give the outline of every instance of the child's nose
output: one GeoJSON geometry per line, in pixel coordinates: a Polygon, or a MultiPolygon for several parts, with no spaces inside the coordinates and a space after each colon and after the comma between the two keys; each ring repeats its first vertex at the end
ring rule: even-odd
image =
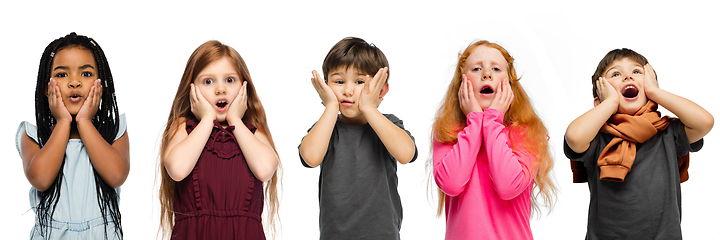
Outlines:
{"type": "Polygon", "coordinates": [[[627,76],[622,80],[624,81],[628,81],[633,80],[633,81],[635,80],[631,77],[633,76],[627,76]]]}
{"type": "Polygon", "coordinates": [[[354,88],[355,87],[351,86],[353,84],[346,84],[343,90],[343,94],[346,96],[352,96],[354,88]]]}
{"type": "Polygon", "coordinates": [[[223,85],[219,85],[215,90],[215,94],[224,94],[226,93],[226,89],[223,85]]]}
{"type": "Polygon", "coordinates": [[[69,82],[68,80],[68,87],[71,88],[77,88],[81,87],[81,82],[74,78],[71,78],[69,82]]]}
{"type": "Polygon", "coordinates": [[[483,71],[482,79],[485,80],[492,80],[492,73],[489,71],[483,71]]]}

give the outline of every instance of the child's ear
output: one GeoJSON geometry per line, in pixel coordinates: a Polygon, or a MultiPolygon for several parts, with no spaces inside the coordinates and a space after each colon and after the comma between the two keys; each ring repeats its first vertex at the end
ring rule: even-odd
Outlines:
{"type": "Polygon", "coordinates": [[[382,98],[386,95],[389,90],[389,84],[387,83],[386,82],[380,91],[379,96],[381,98],[382,98]]]}
{"type": "Polygon", "coordinates": [[[594,100],[594,105],[595,107],[599,105],[601,102],[599,98],[600,97],[595,97],[594,100]]]}

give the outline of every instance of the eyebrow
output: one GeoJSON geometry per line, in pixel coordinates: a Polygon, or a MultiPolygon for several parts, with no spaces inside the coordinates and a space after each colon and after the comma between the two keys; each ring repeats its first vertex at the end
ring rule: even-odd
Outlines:
{"type": "MultiPolygon", "coordinates": [[[[66,66],[57,66],[57,67],[53,69],[53,71],[56,70],[61,69],[65,70],[69,70],[70,68],[66,66]]],[[[78,68],[81,69],[86,69],[88,68],[95,69],[92,65],[88,64],[84,65],[78,68]]]]}
{"type": "Polygon", "coordinates": [[[63,66],[57,66],[57,67],[53,69],[53,71],[56,70],[60,69],[67,70],[69,69],[69,67],[63,66]]]}
{"type": "Polygon", "coordinates": [[[95,69],[92,65],[88,64],[86,64],[78,68],[81,69],[85,69],[90,68],[95,69]]]}

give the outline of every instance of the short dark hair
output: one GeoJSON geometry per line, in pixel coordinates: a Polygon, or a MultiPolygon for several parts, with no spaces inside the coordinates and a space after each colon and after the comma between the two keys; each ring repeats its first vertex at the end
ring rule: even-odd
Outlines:
{"type": "MultiPolygon", "coordinates": [[[[383,52],[373,44],[368,43],[360,38],[352,37],[348,37],[341,40],[333,46],[325,58],[322,67],[325,81],[327,81],[329,72],[336,69],[343,67],[347,68],[351,67],[363,74],[374,76],[380,68],[389,67],[389,64],[387,59],[383,52]]],[[[388,69],[388,80],[391,72],[388,69]]]]}
{"type": "Polygon", "coordinates": [[[623,48],[621,49],[616,49],[611,51],[602,59],[598,65],[596,70],[592,77],[592,82],[593,88],[592,90],[594,99],[598,97],[597,90],[596,80],[598,80],[611,64],[618,60],[626,58],[636,62],[642,66],[647,65],[648,61],[645,57],[638,53],[630,49],[623,48]]]}

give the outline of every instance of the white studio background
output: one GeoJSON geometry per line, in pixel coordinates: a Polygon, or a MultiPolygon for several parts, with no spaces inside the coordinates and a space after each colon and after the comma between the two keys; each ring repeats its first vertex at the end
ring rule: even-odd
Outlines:
{"type": "MultiPolygon", "coordinates": [[[[435,198],[428,200],[425,164],[430,154],[430,129],[435,112],[447,89],[458,54],[472,41],[486,39],[501,44],[515,57],[521,81],[549,130],[556,163],[554,174],[560,191],[556,207],[550,215],[531,221],[535,239],[583,239],[586,227],[589,196],[587,184],[573,184],[569,164],[562,151],[563,135],[568,123],[592,107],[591,76],[601,58],[612,49],[626,47],[643,54],[657,71],[661,88],[690,99],[720,118],[720,106],[712,94],[717,94],[717,58],[720,54],[716,26],[720,21],[713,3],[687,1],[665,5],[611,1],[596,4],[568,2],[515,2],[499,4],[482,1],[457,2],[441,1],[388,3],[384,1],[301,3],[293,2],[243,3],[207,2],[200,4],[138,2],[132,3],[61,2],[43,3],[14,1],[0,4],[3,13],[0,17],[0,64],[5,94],[0,143],[3,160],[0,170],[0,231],[5,239],[26,239],[35,219],[28,202],[28,191],[31,187],[24,175],[14,141],[17,126],[22,121],[34,122],[34,94],[39,60],[43,50],[51,41],[72,32],[92,37],[103,47],[112,69],[120,112],[126,114],[131,145],[131,170],[121,192],[122,221],[126,239],[154,239],[158,228],[159,216],[156,175],[159,140],[187,59],[195,48],[205,41],[215,39],[234,47],[245,59],[267,112],[270,127],[283,165],[282,194],[280,214],[282,229],[279,235],[282,239],[318,239],[318,169],[303,168],[299,161],[297,146],[309,127],[319,118],[323,108],[310,80],[312,69],[321,70],[322,61],[330,48],[338,41],[347,36],[361,37],[382,49],[390,61],[390,90],[380,107],[381,112],[394,114],[404,120],[406,128],[414,135],[419,153],[417,162],[398,166],[399,190],[403,202],[404,218],[401,233],[402,239],[442,239],[445,231],[444,217],[435,218],[435,198]]],[[[692,155],[691,179],[683,185],[683,232],[685,239],[720,239],[717,179],[715,169],[719,169],[717,137],[720,130],[716,129],[706,136],[704,149],[692,155]]]]}

